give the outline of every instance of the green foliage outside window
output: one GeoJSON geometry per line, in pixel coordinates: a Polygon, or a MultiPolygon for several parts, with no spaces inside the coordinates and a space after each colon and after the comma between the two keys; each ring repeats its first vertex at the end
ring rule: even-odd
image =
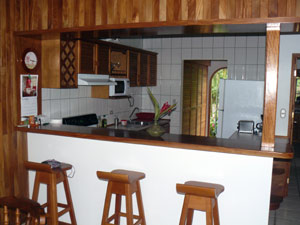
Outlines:
{"type": "Polygon", "coordinates": [[[218,70],[213,76],[213,77],[211,80],[211,94],[210,98],[211,102],[210,107],[210,123],[209,136],[214,137],[216,136],[218,124],[218,118],[219,98],[219,85],[220,79],[227,79],[228,77],[227,72],[227,68],[225,68],[218,70]]]}

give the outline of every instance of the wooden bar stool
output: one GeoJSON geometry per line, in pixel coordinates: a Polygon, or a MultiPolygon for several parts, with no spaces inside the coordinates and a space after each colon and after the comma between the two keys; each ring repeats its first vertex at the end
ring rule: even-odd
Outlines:
{"type": "Polygon", "coordinates": [[[107,180],[108,183],[102,219],[102,225],[109,225],[112,220],[114,220],[114,224],[120,225],[120,216],[127,218],[127,225],[136,225],[140,224],[142,225],[146,225],[144,212],[141,192],[140,185],[139,181],[145,177],[144,173],[132,171],[122,170],[114,170],[110,172],[97,171],[97,175],[99,179],[107,180]],[[109,217],[109,212],[112,194],[116,194],[115,207],[115,211],[113,215],[109,217]],[[137,203],[139,214],[138,216],[133,214],[132,196],[135,192],[136,194],[137,203]],[[126,200],[126,213],[121,213],[121,200],[123,194],[126,200]],[[134,219],[138,220],[134,224],[134,219]]]}
{"type": "Polygon", "coordinates": [[[191,225],[193,218],[194,210],[198,210],[206,212],[206,225],[220,225],[219,221],[218,204],[217,199],[218,195],[224,191],[224,186],[217,184],[208,183],[193,181],[189,181],[184,184],[177,184],[176,186],[177,192],[185,194],[184,202],[183,206],[179,225],[191,225]]]}
{"type": "Polygon", "coordinates": [[[71,169],[73,165],[62,163],[60,168],[51,168],[51,166],[47,164],[38,163],[32,162],[24,162],[26,169],[36,171],[36,173],[34,185],[32,198],[34,201],[38,201],[39,189],[41,183],[47,185],[47,202],[41,206],[45,209],[47,206],[47,225],[69,224],[67,223],[58,221],[58,218],[65,214],[69,212],[70,217],[72,225],[77,225],[69,185],[67,176],[66,171],[71,169]],[[56,185],[63,182],[67,203],[68,204],[57,203],[57,190],[56,185]],[[60,212],[58,209],[58,207],[63,208],[60,212]]]}

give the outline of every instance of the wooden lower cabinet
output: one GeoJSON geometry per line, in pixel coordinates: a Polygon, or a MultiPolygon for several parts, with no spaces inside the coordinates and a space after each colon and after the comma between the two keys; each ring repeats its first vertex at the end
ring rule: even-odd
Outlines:
{"type": "Polygon", "coordinates": [[[283,198],[287,196],[288,194],[288,187],[290,174],[291,160],[278,159],[274,159],[273,166],[272,178],[271,193],[271,198],[270,209],[275,209],[279,208],[281,202],[282,202],[283,198]]]}

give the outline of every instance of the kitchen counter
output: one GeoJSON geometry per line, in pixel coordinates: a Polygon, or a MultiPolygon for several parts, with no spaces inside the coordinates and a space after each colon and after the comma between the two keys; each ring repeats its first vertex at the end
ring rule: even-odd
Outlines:
{"type": "MultiPolygon", "coordinates": [[[[273,157],[289,157],[291,153],[278,152],[266,152],[258,150],[260,142],[245,142],[241,141],[169,134],[165,134],[160,138],[152,138],[144,131],[137,132],[109,129],[58,125],[58,126],[49,125],[38,128],[18,128],[19,131],[27,132],[28,154],[28,160],[35,162],[41,162],[48,159],[53,159],[73,165],[76,172],[73,178],[69,180],[78,225],[95,225],[100,224],[107,183],[97,178],[96,170],[109,171],[116,169],[124,169],[145,172],[146,178],[141,181],[141,186],[147,225],[178,224],[184,197],[176,192],[176,183],[183,183],[190,180],[222,184],[226,189],[218,198],[221,225],[240,225],[242,220],[244,225],[268,225],[273,161],[273,157]],[[246,193],[248,197],[241,197],[246,193]],[[160,215],[164,210],[164,217],[160,215]],[[92,215],[86,218],[87,214],[92,215]]],[[[197,213],[194,218],[201,224],[205,224],[205,213],[197,213]]],[[[34,172],[29,173],[30,194],[32,192],[34,181],[34,172]]],[[[43,203],[47,195],[46,190],[42,189],[39,203],[43,203]]],[[[63,196],[63,190],[58,188],[58,196],[63,196]]]]}
{"type": "Polygon", "coordinates": [[[17,131],[37,133],[73,137],[120,142],[167,147],[176,148],[181,148],[193,150],[197,150],[237,154],[267,157],[289,159],[293,157],[292,148],[287,139],[280,138],[276,138],[276,142],[274,151],[264,151],[260,150],[261,141],[261,137],[257,136],[256,138],[249,139],[250,136],[245,136],[248,138],[242,138],[242,136],[237,136],[234,138],[228,139],[204,137],[185,135],[179,135],[167,133],[158,138],[152,137],[145,131],[141,131],[137,132],[125,130],[101,128],[96,128],[65,125],[49,125],[45,126],[41,126],[37,128],[31,128],[17,127],[17,131]]]}

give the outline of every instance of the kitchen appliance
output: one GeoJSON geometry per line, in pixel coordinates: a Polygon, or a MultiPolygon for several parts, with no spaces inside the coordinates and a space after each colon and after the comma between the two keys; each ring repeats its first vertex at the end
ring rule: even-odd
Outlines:
{"type": "Polygon", "coordinates": [[[217,137],[225,138],[229,138],[237,129],[238,121],[243,120],[250,120],[256,123],[261,121],[260,116],[263,112],[264,88],[264,81],[234,80],[226,80],[220,79],[219,88],[219,105],[218,114],[217,137]]]}
{"type": "Polygon", "coordinates": [[[92,127],[97,127],[98,123],[97,115],[95,114],[84,114],[86,115],[82,115],[76,116],[63,118],[62,120],[62,124],[67,125],[87,126],[92,127]]]}
{"type": "Polygon", "coordinates": [[[109,86],[109,96],[113,97],[116,96],[126,96],[128,95],[129,87],[129,79],[123,78],[111,78],[109,79],[117,85],[113,86],[109,86]]]}
{"type": "Polygon", "coordinates": [[[238,132],[241,133],[246,133],[253,134],[254,132],[254,121],[248,120],[240,120],[238,123],[238,132]]]}
{"type": "Polygon", "coordinates": [[[98,85],[96,86],[105,85],[113,86],[117,84],[109,79],[109,75],[97,74],[78,74],[78,85],[85,86],[91,86],[98,85]]]}

